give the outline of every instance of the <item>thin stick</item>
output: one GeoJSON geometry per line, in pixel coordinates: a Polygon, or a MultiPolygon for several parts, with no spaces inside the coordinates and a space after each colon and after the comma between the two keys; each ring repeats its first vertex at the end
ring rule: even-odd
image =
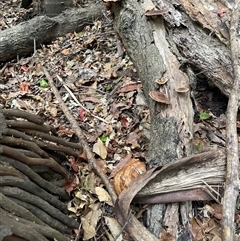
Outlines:
{"type": "Polygon", "coordinates": [[[1,70],[0,69],[0,74],[2,74],[8,65],[8,63],[5,63],[5,64],[1,70]]]}
{"type": "Polygon", "coordinates": [[[233,69],[233,84],[231,93],[229,97],[227,112],[226,139],[226,147],[227,163],[226,178],[224,195],[223,202],[223,218],[222,222],[223,234],[223,241],[233,241],[235,236],[235,227],[234,222],[236,203],[237,198],[239,190],[239,186],[238,184],[239,180],[238,171],[239,161],[238,148],[237,129],[236,125],[238,105],[238,98],[240,94],[240,38],[239,34],[240,14],[240,0],[235,0],[235,4],[232,13],[230,27],[230,34],[231,54],[233,69]]]}
{"type": "Polygon", "coordinates": [[[68,87],[64,84],[62,79],[61,77],[57,75],[57,77],[59,80],[63,85],[63,86],[67,91],[76,103],[87,112],[95,118],[105,123],[109,124],[109,122],[100,117],[97,116],[91,113],[91,111],[86,108],[78,101],[76,97],[68,87]]]}
{"type": "Polygon", "coordinates": [[[120,231],[115,237],[113,241],[117,241],[117,240],[123,232],[126,227],[133,218],[134,216],[135,215],[131,212],[130,211],[127,219],[127,220],[122,227],[120,231]]]}
{"type": "Polygon", "coordinates": [[[58,101],[61,108],[71,124],[73,129],[74,129],[76,134],[78,137],[83,148],[86,153],[87,159],[90,167],[91,167],[95,170],[97,174],[101,179],[109,193],[114,204],[117,198],[116,194],[106,175],[102,172],[101,168],[97,164],[93,154],[80,128],[78,123],[71,114],[66,106],[63,101],[56,87],[55,86],[52,78],[46,69],[43,66],[43,71],[45,75],[48,80],[50,87],[51,85],[52,90],[58,101]]]}

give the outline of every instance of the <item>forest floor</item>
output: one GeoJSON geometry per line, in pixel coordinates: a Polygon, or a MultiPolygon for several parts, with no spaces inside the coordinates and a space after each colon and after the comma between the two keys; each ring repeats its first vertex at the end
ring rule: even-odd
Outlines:
{"type": "MultiPolygon", "coordinates": [[[[57,88],[70,112],[77,121],[103,172],[112,180],[118,170],[132,158],[139,158],[143,161],[147,154],[151,122],[148,107],[139,78],[132,62],[115,34],[110,17],[106,17],[100,20],[96,20],[94,26],[87,26],[81,33],[70,33],[57,39],[49,45],[44,45],[31,56],[26,57],[6,63],[0,63],[0,105],[5,108],[16,108],[44,117],[46,124],[54,126],[59,136],[73,142],[79,142],[69,122],[65,116],[50,88],[43,72],[42,67],[46,68],[54,80],[57,88]],[[67,86],[70,92],[66,91],[67,86]]],[[[86,160],[78,161],[69,156],[69,164],[74,172],[74,182],[78,186],[70,184],[65,188],[74,198],[67,204],[69,209],[82,224],[81,238],[85,240],[112,240],[116,233],[121,232],[121,228],[117,226],[110,198],[99,178],[90,170],[86,160]],[[85,223],[86,219],[91,219],[90,223],[85,223]]],[[[225,146],[225,113],[228,99],[222,95],[220,91],[203,78],[198,84],[196,89],[193,93],[193,100],[196,108],[194,130],[194,153],[212,149],[218,146],[225,146]]],[[[201,237],[210,240],[219,236],[219,225],[221,217],[212,214],[218,211],[220,206],[216,204],[210,204],[213,212],[207,217],[212,221],[204,224],[203,208],[196,210],[195,217],[192,223],[194,235],[201,241],[201,237]]],[[[17,24],[29,10],[20,9],[20,0],[6,0],[0,2],[0,29],[4,30],[17,24]]],[[[236,212],[236,223],[240,221],[240,216],[236,212]]],[[[118,240],[127,240],[121,235],[118,240]]],[[[75,230],[74,237],[79,231],[75,230]]],[[[142,213],[141,208],[137,212],[142,213]]]]}

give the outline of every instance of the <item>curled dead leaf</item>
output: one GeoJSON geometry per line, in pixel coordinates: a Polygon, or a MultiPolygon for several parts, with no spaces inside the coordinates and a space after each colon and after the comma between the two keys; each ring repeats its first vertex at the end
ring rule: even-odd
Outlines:
{"type": "Polygon", "coordinates": [[[146,165],[138,159],[132,159],[118,172],[117,173],[114,178],[114,188],[118,196],[124,190],[128,188],[132,180],[133,180],[139,176],[140,175],[146,172],[146,165]]]}

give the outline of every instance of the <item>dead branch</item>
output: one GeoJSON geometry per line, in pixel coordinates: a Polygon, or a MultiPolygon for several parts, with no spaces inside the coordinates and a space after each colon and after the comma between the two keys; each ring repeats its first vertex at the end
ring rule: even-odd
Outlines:
{"type": "Polygon", "coordinates": [[[66,154],[74,156],[80,155],[82,152],[82,147],[79,145],[75,143],[69,143],[57,137],[41,132],[33,130],[23,129],[16,130],[12,129],[7,129],[5,136],[0,141],[1,144],[15,145],[18,143],[19,146],[24,145],[22,146],[37,153],[41,156],[46,157],[48,157],[48,154],[42,150],[40,149],[43,148],[49,150],[64,152],[66,154]],[[32,138],[33,136],[38,137],[42,138],[40,139],[48,140],[55,143],[61,145],[50,144],[52,143],[41,141],[35,138],[32,138]],[[29,132],[29,135],[25,134],[29,132]],[[15,137],[17,138],[12,138],[15,137]]]}
{"type": "Polygon", "coordinates": [[[18,160],[30,166],[41,165],[49,167],[53,170],[61,174],[66,177],[68,176],[68,172],[53,159],[51,158],[30,158],[23,154],[19,151],[15,149],[4,145],[0,145],[0,154],[6,156],[10,157],[16,160],[18,160]]]}
{"type": "MultiPolygon", "coordinates": [[[[50,215],[40,208],[36,207],[36,206],[26,202],[20,200],[16,198],[10,197],[5,197],[7,198],[11,201],[23,207],[28,210],[28,213],[30,213],[34,215],[39,218],[39,219],[44,221],[45,225],[48,225],[53,228],[63,233],[70,234],[71,230],[69,230],[69,228],[60,221],[56,219],[55,219],[50,215]]],[[[15,213],[19,216],[26,219],[26,218],[17,213],[15,213]]],[[[11,210],[3,208],[6,210],[10,212],[11,210]]]]}
{"type": "Polygon", "coordinates": [[[7,120],[6,123],[9,128],[19,129],[21,128],[26,129],[30,129],[40,131],[46,133],[52,132],[55,136],[56,135],[56,131],[55,130],[52,126],[46,125],[39,125],[31,122],[25,121],[19,121],[11,120],[7,120]]]}
{"type": "Polygon", "coordinates": [[[16,177],[8,176],[0,176],[0,186],[5,186],[18,187],[30,193],[40,197],[41,198],[46,201],[50,204],[55,206],[56,208],[60,210],[64,213],[67,214],[68,212],[65,204],[60,201],[59,199],[52,195],[47,192],[31,181],[27,180],[22,180],[16,177]]]}
{"type": "Polygon", "coordinates": [[[22,218],[18,217],[17,221],[15,217],[15,216],[0,208],[1,219],[0,220],[0,224],[4,224],[10,226],[14,234],[18,235],[18,236],[26,238],[28,240],[45,241],[49,240],[46,237],[54,239],[54,238],[60,241],[69,241],[70,239],[59,232],[49,227],[40,225],[29,221],[22,218]]]}
{"type": "Polygon", "coordinates": [[[7,211],[10,211],[15,213],[19,216],[26,219],[27,220],[34,222],[38,224],[45,225],[45,223],[22,206],[17,204],[17,203],[13,201],[1,193],[0,194],[0,206],[7,211]]]}
{"type": "Polygon", "coordinates": [[[223,241],[230,241],[234,240],[235,234],[235,228],[234,222],[236,203],[237,197],[239,193],[239,173],[238,175],[239,165],[238,142],[236,123],[237,118],[238,104],[238,100],[240,93],[240,40],[239,42],[240,34],[239,35],[240,27],[240,0],[236,0],[232,13],[230,29],[230,36],[231,54],[233,70],[233,84],[229,98],[227,110],[226,139],[226,145],[227,165],[226,176],[225,189],[223,203],[223,219],[222,223],[223,227],[223,241]]]}
{"type": "Polygon", "coordinates": [[[49,192],[59,196],[60,197],[64,200],[69,200],[69,197],[65,190],[54,185],[50,182],[47,181],[40,176],[36,173],[29,167],[25,164],[15,160],[15,159],[7,157],[8,156],[2,156],[1,159],[3,162],[7,162],[8,163],[25,175],[31,180],[37,184],[41,187],[49,192]]]}
{"type": "Polygon", "coordinates": [[[79,32],[87,25],[93,24],[93,22],[96,18],[101,17],[104,6],[100,1],[98,4],[94,4],[87,8],[77,8],[69,9],[65,11],[61,14],[55,17],[51,18],[44,16],[39,16],[32,19],[23,23],[19,24],[14,27],[5,30],[0,32],[0,57],[1,61],[7,61],[13,59],[17,57],[17,55],[22,56],[27,55],[33,53],[34,49],[34,41],[38,47],[42,44],[51,42],[54,39],[60,36],[62,36],[70,32],[79,32]],[[11,45],[11,48],[7,47],[11,45]]]}
{"type": "Polygon", "coordinates": [[[47,70],[43,67],[43,71],[52,89],[52,90],[56,97],[58,101],[61,108],[71,124],[74,130],[80,141],[80,143],[86,153],[87,159],[89,163],[89,166],[93,168],[101,179],[109,193],[113,202],[114,204],[117,198],[116,194],[106,175],[102,172],[101,168],[97,164],[93,154],[86,140],[85,139],[81,129],[80,128],[77,122],[73,117],[62,100],[62,99],[58,91],[55,86],[52,78],[47,70]]]}
{"type": "Polygon", "coordinates": [[[9,117],[22,118],[39,125],[42,125],[44,123],[44,119],[39,116],[29,113],[27,113],[27,112],[15,109],[2,109],[2,112],[5,117],[9,117]]]}
{"type": "Polygon", "coordinates": [[[42,119],[38,116],[31,115],[18,110],[0,110],[1,134],[0,139],[0,143],[6,145],[0,145],[0,205],[1,219],[0,224],[10,226],[13,234],[25,238],[24,240],[46,240],[46,238],[56,238],[63,241],[67,241],[70,239],[62,234],[70,234],[71,229],[76,228],[80,225],[75,220],[68,217],[68,211],[66,206],[59,197],[63,200],[70,200],[65,188],[65,181],[63,178],[70,175],[61,165],[67,158],[64,154],[70,154],[77,156],[82,153],[82,146],[75,144],[70,144],[55,136],[49,135],[57,132],[50,126],[44,125],[42,119]],[[20,230],[16,218],[21,221],[20,230]],[[13,126],[20,127],[20,130],[12,129],[13,126]],[[36,130],[28,130],[30,126],[36,130]],[[27,120],[18,120],[18,118],[27,120]],[[7,211],[2,211],[2,208],[7,211]],[[53,181],[55,177],[56,182],[53,181]]]}
{"type": "Polygon", "coordinates": [[[76,228],[78,227],[78,223],[74,220],[70,218],[66,215],[64,214],[55,207],[49,204],[48,202],[37,196],[27,192],[21,189],[16,187],[12,187],[4,186],[5,187],[0,187],[0,192],[6,196],[15,198],[19,199],[24,202],[32,204],[40,208],[46,212],[54,218],[60,221],[67,226],[71,228],[76,228]]]}

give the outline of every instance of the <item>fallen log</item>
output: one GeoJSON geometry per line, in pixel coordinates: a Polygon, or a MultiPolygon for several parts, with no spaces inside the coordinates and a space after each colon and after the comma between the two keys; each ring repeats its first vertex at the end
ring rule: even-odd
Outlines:
{"type": "Polygon", "coordinates": [[[17,58],[17,56],[25,56],[31,54],[35,51],[34,46],[38,47],[42,44],[50,43],[53,40],[70,32],[80,32],[85,26],[93,24],[94,20],[102,16],[102,12],[104,8],[102,3],[98,3],[91,6],[87,8],[77,8],[69,9],[64,12],[56,17],[50,18],[46,16],[38,16],[28,21],[19,24],[11,28],[4,30],[0,32],[0,58],[1,62],[5,62],[17,58]]]}

